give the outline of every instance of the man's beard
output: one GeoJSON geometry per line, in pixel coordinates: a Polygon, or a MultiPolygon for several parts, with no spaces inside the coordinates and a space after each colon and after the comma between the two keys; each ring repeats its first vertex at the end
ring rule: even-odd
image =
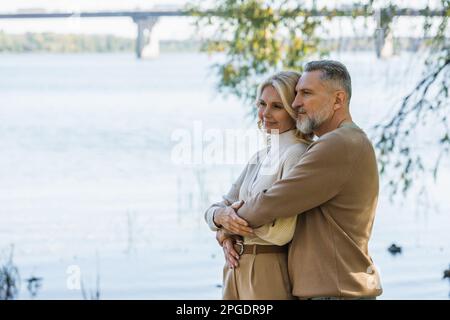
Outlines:
{"type": "MultiPolygon", "coordinates": [[[[297,118],[296,122],[296,126],[298,130],[302,132],[304,134],[309,134],[313,133],[313,131],[319,128],[325,121],[329,119],[330,116],[326,108],[323,108],[320,113],[315,114],[311,119],[305,112],[302,116],[302,120],[301,120],[297,118]]],[[[303,111],[302,108],[298,111],[301,112],[303,111]]]]}
{"type": "Polygon", "coordinates": [[[297,119],[296,124],[297,129],[304,134],[310,134],[314,131],[317,126],[317,125],[314,119],[309,118],[305,113],[304,115],[304,119],[301,120],[297,119]]]}

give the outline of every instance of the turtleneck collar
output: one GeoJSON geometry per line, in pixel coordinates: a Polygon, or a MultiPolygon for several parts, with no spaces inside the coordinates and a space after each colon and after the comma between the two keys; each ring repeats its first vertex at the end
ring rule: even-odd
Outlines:
{"type": "Polygon", "coordinates": [[[276,142],[275,142],[277,138],[278,140],[278,147],[279,149],[283,149],[293,144],[298,143],[298,141],[295,135],[296,131],[295,129],[291,129],[280,134],[270,134],[271,144],[273,146],[275,146],[276,142]]]}

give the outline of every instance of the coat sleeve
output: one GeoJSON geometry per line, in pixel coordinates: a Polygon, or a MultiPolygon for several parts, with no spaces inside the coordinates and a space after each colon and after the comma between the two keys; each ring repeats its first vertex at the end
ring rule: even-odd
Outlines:
{"type": "Polygon", "coordinates": [[[350,173],[355,150],[349,150],[344,139],[336,134],[331,133],[329,137],[319,139],[312,144],[300,160],[288,173],[285,178],[277,181],[268,189],[249,198],[243,206],[238,210],[238,214],[254,228],[270,223],[279,218],[290,217],[300,214],[324,203],[337,195],[348,178],[350,173]]]}
{"type": "MultiPolygon", "coordinates": [[[[281,246],[287,244],[292,240],[295,230],[297,219],[297,215],[283,218],[278,218],[272,223],[265,224],[258,228],[254,229],[255,234],[260,238],[273,244],[281,246]]],[[[303,155],[307,147],[302,144],[287,151],[287,155],[280,168],[279,179],[285,178],[293,167],[298,164],[302,155],[303,155]]]]}

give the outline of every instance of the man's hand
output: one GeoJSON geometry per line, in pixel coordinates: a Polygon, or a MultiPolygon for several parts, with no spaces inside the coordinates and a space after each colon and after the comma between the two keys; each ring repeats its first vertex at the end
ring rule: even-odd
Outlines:
{"type": "Polygon", "coordinates": [[[225,208],[219,208],[216,212],[214,216],[214,222],[219,226],[225,229],[230,233],[239,235],[244,236],[249,236],[253,235],[253,229],[249,227],[247,222],[243,219],[238,216],[236,212],[242,205],[245,202],[239,201],[234,203],[230,206],[225,208]]]}

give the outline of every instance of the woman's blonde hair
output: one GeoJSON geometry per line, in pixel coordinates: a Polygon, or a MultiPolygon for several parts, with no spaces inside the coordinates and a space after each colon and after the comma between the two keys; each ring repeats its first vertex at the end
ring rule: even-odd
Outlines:
{"type": "MultiPolygon", "coordinates": [[[[296,120],[296,113],[292,107],[292,104],[295,98],[295,88],[299,79],[301,75],[299,72],[293,71],[282,71],[276,73],[268,78],[260,84],[257,90],[256,101],[257,104],[260,99],[263,91],[267,86],[272,86],[277,92],[282,100],[283,106],[292,119],[296,120]]],[[[309,144],[311,143],[313,138],[313,134],[304,134],[295,127],[295,135],[299,141],[309,144]]],[[[261,119],[258,119],[258,127],[262,129],[262,123],[261,119]]]]}

